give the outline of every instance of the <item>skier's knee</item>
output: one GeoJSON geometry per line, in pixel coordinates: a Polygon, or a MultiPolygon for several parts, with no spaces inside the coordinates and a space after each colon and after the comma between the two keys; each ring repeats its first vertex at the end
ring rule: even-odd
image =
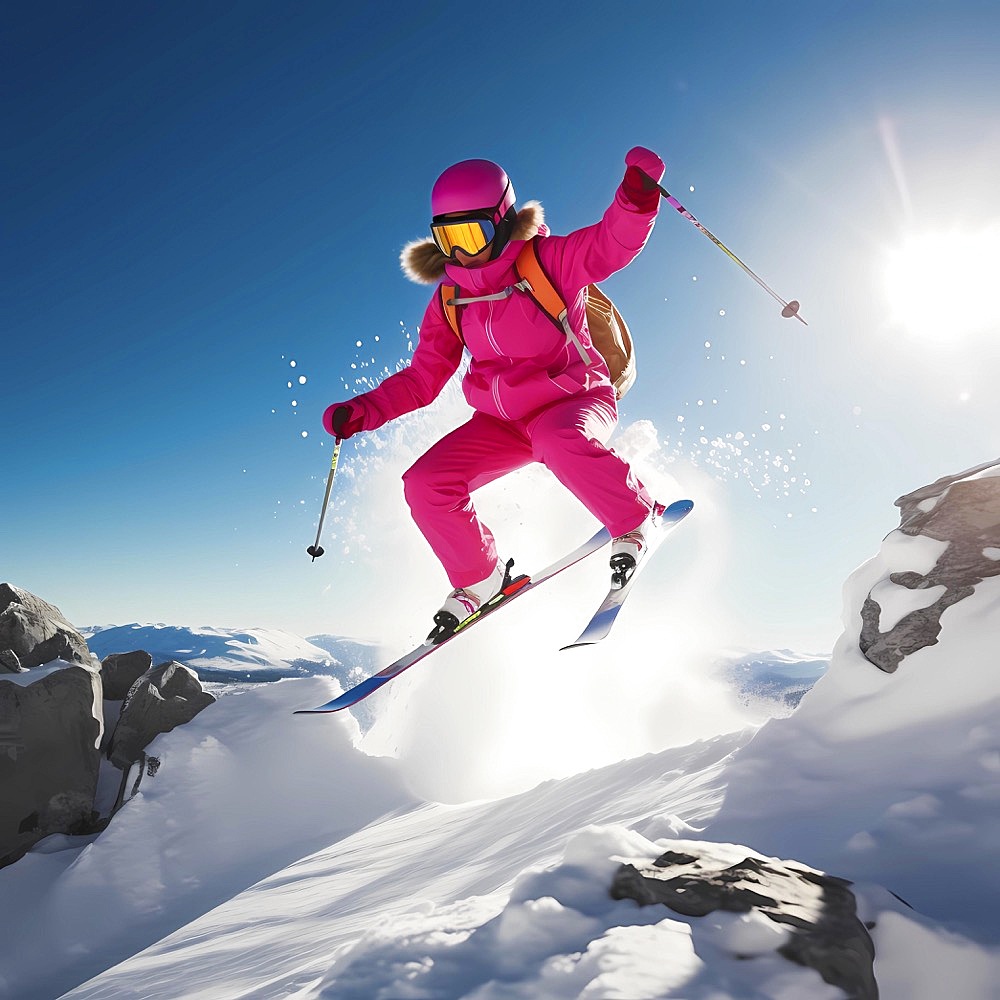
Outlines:
{"type": "Polygon", "coordinates": [[[430,480],[424,469],[422,461],[418,459],[411,467],[404,472],[402,479],[405,499],[411,508],[430,492],[430,480]]]}
{"type": "Polygon", "coordinates": [[[405,498],[412,511],[422,507],[454,506],[467,498],[468,494],[467,486],[456,478],[444,475],[430,462],[426,461],[425,456],[415,462],[402,476],[405,498]]]}
{"type": "Polygon", "coordinates": [[[575,427],[561,427],[548,434],[537,438],[533,443],[533,458],[548,467],[552,461],[558,464],[567,460],[575,460],[581,456],[588,457],[603,450],[601,443],[575,427]]]}

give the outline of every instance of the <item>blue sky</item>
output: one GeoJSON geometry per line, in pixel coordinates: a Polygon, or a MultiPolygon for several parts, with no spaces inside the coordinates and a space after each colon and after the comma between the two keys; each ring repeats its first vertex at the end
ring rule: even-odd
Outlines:
{"type": "Polygon", "coordinates": [[[673,4],[371,4],[358,11],[327,3],[22,4],[9,15],[3,66],[5,109],[2,355],[5,487],[0,498],[0,576],[57,603],[77,624],[145,621],[351,632],[337,612],[354,583],[350,568],[307,559],[330,453],[318,418],[356,376],[351,364],[394,367],[421,318],[428,293],[399,275],[398,248],[426,230],[429,186],[447,164],[470,155],[497,159],[511,174],[520,198],[541,198],[553,229],[564,232],[599,218],[621,176],[624,151],[638,142],[660,151],[669,166],[663,183],[784,298],[799,298],[810,328],[780,318],[778,306],[688,223],[666,207],[646,252],[606,286],[630,320],[640,349],[640,380],[623,407],[623,421],[653,420],[665,448],[720,480],[732,548],[722,605],[741,609],[748,642],[829,647],[838,633],[841,583],[895,525],[894,497],[997,455],[997,320],[976,289],[942,289],[948,320],[925,330],[895,314],[884,287],[885,256],[914,233],[949,234],[988,257],[1000,218],[995,166],[1000,148],[1000,74],[995,56],[1000,10],[992,3],[673,4]],[[756,472],[736,479],[735,464],[697,441],[754,434],[756,472]],[[794,456],[795,489],[763,483],[764,452],[794,456]]]}

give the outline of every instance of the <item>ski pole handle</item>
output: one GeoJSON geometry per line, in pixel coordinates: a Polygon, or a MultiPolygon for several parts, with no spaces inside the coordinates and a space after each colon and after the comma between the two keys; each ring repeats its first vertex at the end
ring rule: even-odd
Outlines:
{"type": "Polygon", "coordinates": [[[342,443],[342,438],[336,437],[328,478],[317,531],[315,543],[307,548],[307,553],[311,556],[313,561],[324,554],[324,550],[319,544],[321,534],[336,472],[342,443]]]}
{"type": "Polygon", "coordinates": [[[666,201],[725,253],[773,298],[782,305],[782,316],[786,318],[794,317],[804,324],[808,325],[798,312],[801,304],[796,300],[786,301],[775,292],[752,270],[741,260],[720,240],[700,222],[673,196],[660,184],[643,172],[644,184],[651,188],[655,187],[666,201]]]}

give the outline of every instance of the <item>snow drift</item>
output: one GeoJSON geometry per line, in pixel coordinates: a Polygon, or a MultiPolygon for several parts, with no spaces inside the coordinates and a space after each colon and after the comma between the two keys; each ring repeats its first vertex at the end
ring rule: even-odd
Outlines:
{"type": "MultiPolygon", "coordinates": [[[[801,924],[829,927],[809,886],[843,886],[849,961],[868,958],[881,1000],[991,1000],[1000,977],[1000,819],[1000,681],[994,664],[1000,616],[1000,576],[985,572],[998,553],[992,532],[1000,522],[1000,464],[991,464],[900,499],[905,522],[845,584],[844,630],[826,672],[787,717],[543,782],[511,796],[450,804],[416,801],[407,787],[409,746],[402,740],[397,760],[372,759],[356,748],[373,745],[346,714],[306,727],[290,710],[328,698],[338,686],[329,676],[239,687],[183,728],[156,739],[161,769],[98,838],[49,838],[0,876],[0,891],[18,916],[5,933],[0,996],[48,1000],[92,974],[66,1000],[182,995],[186,998],[457,998],[683,997],[687,1000],[827,1000],[876,997],[871,979],[847,987],[842,967],[808,967],[788,953],[801,924]],[[674,902],[700,873],[712,894],[728,885],[761,897],[748,908],[674,902]],[[628,869],[665,881],[665,899],[612,898],[628,869]],[[950,591],[955,591],[917,649],[911,621],[950,591]],[[902,622],[908,637],[889,673],[877,644],[902,622]]],[[[649,671],[646,692],[667,724],[685,710],[664,675],[649,671]]],[[[823,672],[815,658],[784,657],[775,670],[795,682],[823,672]]],[[[497,741],[495,728],[468,732],[476,754],[497,741]]],[[[405,698],[388,714],[407,720],[405,698]]]]}
{"type": "Polygon", "coordinates": [[[1000,939],[1000,722],[1000,673],[997,669],[1000,624],[1000,463],[992,463],[946,479],[900,499],[904,523],[886,537],[878,554],[850,577],[845,586],[844,628],[827,673],[804,698],[791,718],[767,724],[730,768],[727,801],[709,829],[714,838],[738,837],[764,851],[792,856],[829,871],[890,886],[922,912],[982,940],[1000,939]],[[866,657],[876,649],[894,648],[891,674],[866,657]],[[917,629],[931,603],[936,604],[933,627],[917,629]],[[879,633],[872,635],[872,604],[881,609],[879,633]],[[892,633],[907,635],[907,642],[892,641],[892,633]]]}

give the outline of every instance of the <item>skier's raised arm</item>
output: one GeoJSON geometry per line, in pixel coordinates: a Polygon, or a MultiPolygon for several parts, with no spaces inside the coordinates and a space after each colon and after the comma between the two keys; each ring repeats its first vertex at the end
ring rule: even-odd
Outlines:
{"type": "Polygon", "coordinates": [[[634,147],[625,156],[626,171],[612,202],[600,222],[563,236],[551,236],[539,243],[539,255],[542,265],[568,297],[589,284],[602,281],[631,262],[642,250],[653,228],[660,201],[659,191],[648,181],[659,182],[665,171],[663,160],[654,152],[643,147],[634,147]]]}
{"type": "Polygon", "coordinates": [[[372,431],[397,417],[427,405],[434,400],[457,369],[462,356],[463,346],[448,324],[439,300],[441,296],[433,296],[427,308],[419,334],[418,343],[408,367],[388,377],[372,390],[328,407],[323,417],[324,426],[329,433],[345,439],[361,431],[372,431]]]}

